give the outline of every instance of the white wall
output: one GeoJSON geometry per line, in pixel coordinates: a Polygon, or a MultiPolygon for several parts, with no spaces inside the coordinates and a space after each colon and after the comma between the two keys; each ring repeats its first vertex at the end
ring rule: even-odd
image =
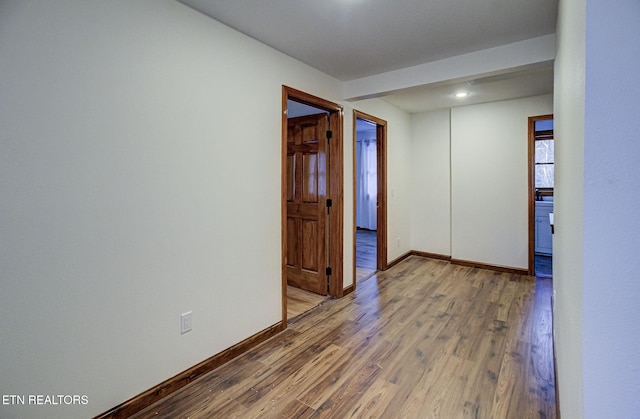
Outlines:
{"type": "Polygon", "coordinates": [[[528,193],[527,170],[528,116],[553,113],[551,94],[536,97],[451,108],[451,210],[451,236],[452,258],[524,269],[528,268],[528,193]]]}
{"type": "Polygon", "coordinates": [[[557,358],[559,405],[563,419],[584,418],[583,397],[583,353],[582,336],[584,255],[583,257],[584,152],[585,15],[584,0],[564,0],[559,2],[558,28],[557,32],[558,44],[554,78],[554,109],[555,157],[556,161],[555,176],[554,210],[555,232],[553,241],[554,261],[553,267],[554,285],[554,329],[557,358]]]}
{"type": "Polygon", "coordinates": [[[614,417],[625,418],[637,417],[640,410],[640,329],[636,320],[640,317],[640,284],[636,278],[640,268],[638,253],[640,246],[640,221],[636,211],[640,203],[640,144],[637,139],[640,126],[638,98],[640,91],[638,76],[640,69],[640,27],[637,23],[640,12],[640,5],[637,1],[625,0],[617,3],[614,9],[604,2],[589,2],[586,6],[586,25],[584,131],[584,220],[583,318],[584,412],[586,418],[614,417]]]}
{"type": "Polygon", "coordinates": [[[354,267],[354,257],[353,250],[355,237],[353,233],[354,227],[354,222],[353,217],[354,213],[353,200],[353,167],[354,151],[352,143],[353,141],[353,125],[355,121],[353,117],[353,109],[350,105],[346,105],[343,117],[343,139],[344,159],[343,163],[344,171],[343,201],[344,217],[343,265],[343,288],[351,286],[355,278],[353,277],[354,267]]]}
{"type": "Polygon", "coordinates": [[[638,417],[640,410],[640,293],[638,274],[640,270],[640,219],[637,214],[640,203],[640,124],[638,99],[640,95],[640,24],[640,1],[622,0],[614,8],[604,2],[588,2],[586,9],[587,35],[586,54],[584,165],[584,274],[583,327],[584,397],[586,418],[601,418],[609,415],[621,418],[638,417]]]}
{"type": "Polygon", "coordinates": [[[640,181],[639,107],[637,100],[640,90],[637,75],[640,68],[640,29],[636,23],[640,8],[636,1],[628,0],[617,3],[615,8],[604,2],[586,2],[582,0],[560,1],[558,28],[558,55],[555,66],[556,146],[556,231],[554,242],[555,327],[561,414],[563,418],[636,418],[640,409],[640,329],[637,324],[640,313],[640,284],[637,280],[640,262],[637,256],[640,245],[640,222],[637,215],[640,181]]]}
{"type": "Polygon", "coordinates": [[[451,256],[451,198],[450,109],[441,110],[411,115],[411,218],[412,250],[451,256]]]}
{"type": "MultiPolygon", "coordinates": [[[[334,101],[340,98],[340,82],[248,38],[176,2],[158,0],[89,2],[68,0],[52,2],[13,0],[0,2],[0,232],[1,315],[0,388],[1,394],[87,394],[88,406],[52,407],[0,406],[1,418],[88,417],[106,410],[281,320],[280,146],[281,84],[285,84],[334,101]],[[193,310],[193,332],[179,335],[179,313],[193,310]]],[[[344,230],[351,230],[351,213],[347,213],[344,230]]]]}
{"type": "Polygon", "coordinates": [[[450,256],[457,259],[523,269],[528,268],[528,148],[528,117],[553,113],[552,95],[534,97],[466,106],[411,115],[412,138],[411,155],[412,199],[411,204],[412,246],[416,250],[450,256]]]}

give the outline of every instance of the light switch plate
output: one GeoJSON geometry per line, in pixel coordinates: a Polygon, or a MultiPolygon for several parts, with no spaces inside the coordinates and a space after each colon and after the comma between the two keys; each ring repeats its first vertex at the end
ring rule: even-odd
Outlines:
{"type": "Polygon", "coordinates": [[[192,330],[192,311],[191,311],[181,314],[180,318],[181,330],[181,334],[184,334],[192,330]]]}

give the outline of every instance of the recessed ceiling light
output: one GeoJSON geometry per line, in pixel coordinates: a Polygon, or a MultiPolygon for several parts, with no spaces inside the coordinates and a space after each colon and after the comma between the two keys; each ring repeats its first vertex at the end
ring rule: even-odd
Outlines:
{"type": "Polygon", "coordinates": [[[463,98],[469,95],[468,94],[467,92],[459,92],[454,95],[458,98],[463,98]]]}

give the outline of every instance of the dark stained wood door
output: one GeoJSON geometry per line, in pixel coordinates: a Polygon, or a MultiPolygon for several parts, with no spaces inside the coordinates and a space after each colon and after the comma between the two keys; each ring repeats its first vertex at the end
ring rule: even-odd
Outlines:
{"type": "Polygon", "coordinates": [[[327,210],[326,206],[327,190],[327,154],[328,144],[327,135],[328,117],[325,113],[288,119],[287,153],[287,284],[323,295],[327,295],[327,210]]]}

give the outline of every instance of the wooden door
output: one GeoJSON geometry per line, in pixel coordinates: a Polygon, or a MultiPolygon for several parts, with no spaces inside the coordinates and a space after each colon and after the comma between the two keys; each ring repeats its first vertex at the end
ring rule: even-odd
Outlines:
{"type": "Polygon", "coordinates": [[[327,137],[328,115],[323,113],[314,115],[288,119],[287,153],[287,284],[323,295],[327,295],[327,203],[327,159],[328,141],[327,137]]]}

